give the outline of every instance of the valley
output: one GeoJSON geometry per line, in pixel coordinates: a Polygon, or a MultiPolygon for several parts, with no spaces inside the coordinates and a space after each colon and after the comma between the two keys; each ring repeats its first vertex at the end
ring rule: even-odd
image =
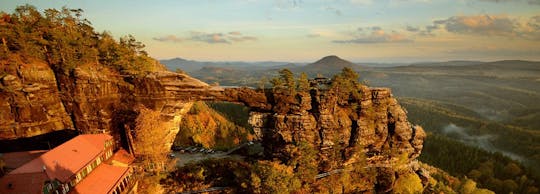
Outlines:
{"type": "MultiPolygon", "coordinates": [[[[312,64],[293,67],[291,69],[294,73],[307,72],[310,77],[322,76],[330,77],[342,67],[351,67],[358,71],[362,82],[372,86],[389,87],[407,111],[412,122],[422,124],[428,133],[427,142],[420,160],[433,164],[457,176],[465,175],[489,161],[496,161],[496,165],[506,165],[512,162],[521,163],[529,169],[529,176],[539,177],[540,145],[539,105],[537,101],[540,99],[540,63],[524,61],[470,62],[466,61],[412,64],[405,64],[389,67],[362,66],[362,63],[355,64],[335,56],[328,56],[312,64]],[[475,153],[474,162],[463,164],[465,158],[459,159],[466,153],[463,149],[470,150],[470,153],[475,153]],[[448,144],[460,144],[462,149],[447,149],[448,144]],[[445,159],[450,155],[457,157],[445,159]],[[447,143],[434,143],[434,141],[443,142],[447,143]]],[[[226,84],[262,87],[260,77],[273,77],[279,69],[268,67],[264,70],[242,68],[242,77],[236,76],[236,80],[246,80],[241,83],[237,82],[225,81],[226,84]]],[[[205,74],[194,74],[199,79],[204,80],[210,77],[219,82],[216,75],[228,76],[207,70],[205,74]]],[[[493,182],[497,179],[476,179],[483,186],[500,191],[493,182]]],[[[167,61],[161,62],[171,68],[167,61]]],[[[497,175],[500,179],[505,176],[497,175]]],[[[233,67],[228,71],[234,71],[233,67]]]]}

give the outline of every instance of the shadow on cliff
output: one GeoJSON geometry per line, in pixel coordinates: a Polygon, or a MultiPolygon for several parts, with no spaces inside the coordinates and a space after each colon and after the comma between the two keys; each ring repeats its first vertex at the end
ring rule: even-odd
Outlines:
{"type": "Polygon", "coordinates": [[[0,153],[9,152],[27,151],[36,150],[46,150],[51,149],[71,139],[79,134],[79,132],[75,130],[66,129],[64,130],[56,131],[32,137],[22,138],[17,139],[13,140],[0,140],[0,153]]]}

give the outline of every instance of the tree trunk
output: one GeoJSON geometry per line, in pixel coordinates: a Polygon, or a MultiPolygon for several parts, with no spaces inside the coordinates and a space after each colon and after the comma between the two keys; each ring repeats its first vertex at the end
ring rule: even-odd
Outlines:
{"type": "Polygon", "coordinates": [[[8,48],[6,39],[4,38],[6,37],[2,37],[2,44],[3,42],[5,52],[8,52],[8,48]]]}

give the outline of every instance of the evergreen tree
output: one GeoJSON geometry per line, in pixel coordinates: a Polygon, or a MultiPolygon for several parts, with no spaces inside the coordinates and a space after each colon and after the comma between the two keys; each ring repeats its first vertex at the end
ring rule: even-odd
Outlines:
{"type": "Polygon", "coordinates": [[[300,75],[300,76],[297,81],[298,85],[298,90],[301,91],[305,91],[309,90],[309,83],[307,75],[305,72],[302,72],[300,75]]]}
{"type": "Polygon", "coordinates": [[[296,83],[294,78],[294,74],[288,69],[283,69],[279,71],[280,75],[280,77],[285,87],[289,89],[290,90],[294,90],[296,87],[296,83]]]}

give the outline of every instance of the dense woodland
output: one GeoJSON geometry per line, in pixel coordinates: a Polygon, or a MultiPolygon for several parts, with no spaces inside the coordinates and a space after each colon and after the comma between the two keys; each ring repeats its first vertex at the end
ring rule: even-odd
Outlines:
{"type": "Polygon", "coordinates": [[[121,72],[137,74],[142,72],[154,70],[161,67],[156,60],[152,59],[143,49],[144,45],[130,35],[122,37],[118,42],[109,32],[96,32],[89,21],[82,17],[83,10],[63,8],[63,10],[47,9],[40,13],[34,6],[26,5],[17,7],[12,14],[0,13],[0,35],[1,39],[0,50],[0,60],[12,60],[18,62],[27,62],[35,60],[46,61],[57,73],[61,72],[68,74],[76,67],[88,64],[100,64],[108,66],[121,72]]]}
{"type": "MultiPolygon", "coordinates": [[[[456,134],[442,131],[449,121],[457,126],[483,130],[496,130],[505,131],[514,137],[510,138],[504,138],[503,142],[510,144],[533,144],[534,136],[520,137],[521,133],[511,133],[514,129],[498,123],[485,121],[478,119],[478,114],[465,108],[450,104],[444,104],[417,99],[405,98],[400,100],[409,113],[409,118],[412,122],[417,123],[428,129],[432,130],[425,142],[423,152],[419,159],[442,169],[457,177],[467,177],[477,182],[479,187],[487,188],[498,193],[507,193],[511,191],[515,193],[539,193],[540,183],[538,180],[538,174],[533,161],[517,161],[505,156],[499,152],[491,152],[479,147],[480,143],[473,141],[466,141],[466,138],[474,138],[477,133],[466,131],[472,137],[451,137],[459,134],[456,134]],[[522,162],[526,162],[531,167],[525,167],[522,162]],[[455,139],[464,139],[462,142],[455,139]],[[442,129],[438,131],[433,131],[436,129],[442,129]]],[[[533,150],[522,150],[527,153],[538,154],[533,150]]]]}
{"type": "Polygon", "coordinates": [[[249,115],[248,109],[244,106],[232,103],[218,102],[211,103],[199,102],[195,102],[188,113],[184,116],[180,125],[180,130],[175,139],[174,145],[183,147],[192,146],[198,146],[220,150],[227,150],[239,145],[238,144],[253,140],[253,133],[251,128],[247,122],[249,115]]]}

